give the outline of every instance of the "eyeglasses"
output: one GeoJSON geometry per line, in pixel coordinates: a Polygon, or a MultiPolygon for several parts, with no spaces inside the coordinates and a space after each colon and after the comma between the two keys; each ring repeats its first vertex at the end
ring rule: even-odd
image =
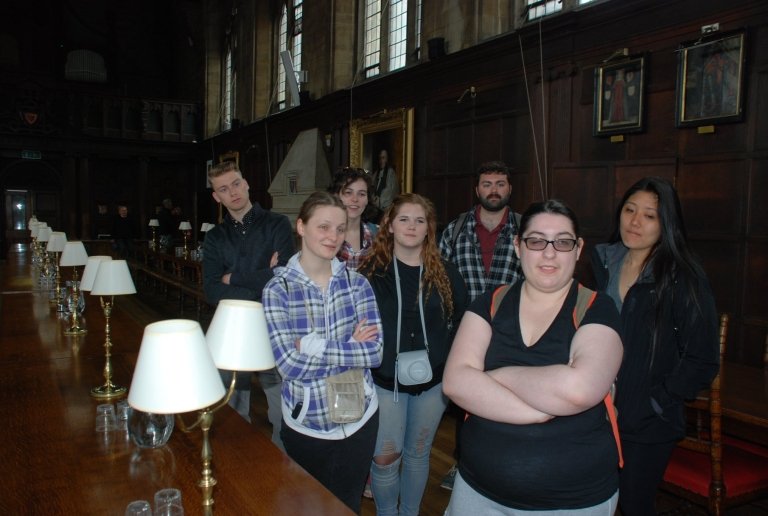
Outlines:
{"type": "Polygon", "coordinates": [[[543,251],[550,243],[557,252],[569,252],[574,250],[578,242],[576,239],[564,239],[548,240],[536,237],[528,237],[522,239],[528,249],[535,251],[543,251]]]}

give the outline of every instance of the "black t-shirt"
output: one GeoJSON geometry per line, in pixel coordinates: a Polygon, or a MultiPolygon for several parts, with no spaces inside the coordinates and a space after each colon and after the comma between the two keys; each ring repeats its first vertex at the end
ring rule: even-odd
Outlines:
{"type": "MultiPolygon", "coordinates": [[[[462,454],[459,466],[462,477],[472,488],[493,501],[506,506],[524,510],[576,509],[594,506],[610,498],[618,488],[618,453],[604,403],[576,415],[559,417],[542,424],[517,425],[497,422],[471,415],[463,427],[461,439],[462,454]]],[[[534,345],[527,348],[523,342],[518,316],[522,282],[512,287],[501,302],[492,321],[490,315],[492,289],[479,297],[467,309],[489,321],[492,327],[492,335],[485,359],[485,370],[492,370],[506,366],[539,366],[568,363],[571,343],[576,330],[573,321],[573,311],[577,296],[577,284],[575,280],[566,300],[552,324],[534,345]]],[[[619,316],[609,296],[599,293],[580,324],[602,324],[619,331],[619,316]]]]}

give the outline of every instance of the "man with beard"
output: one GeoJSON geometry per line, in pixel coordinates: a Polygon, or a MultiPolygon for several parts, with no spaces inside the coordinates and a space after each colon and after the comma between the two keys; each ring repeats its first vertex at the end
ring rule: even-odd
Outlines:
{"type": "MultiPolygon", "coordinates": [[[[442,256],[456,265],[466,284],[469,303],[487,290],[498,285],[515,283],[523,278],[518,258],[514,252],[513,240],[518,231],[520,215],[511,211],[508,206],[511,193],[510,170],[503,162],[494,161],[481,164],[476,175],[476,194],[480,203],[467,212],[461,214],[444,229],[439,245],[442,256]]],[[[460,453],[460,432],[464,417],[462,410],[451,403],[451,409],[456,413],[456,438],[454,456],[458,461],[460,453]]],[[[454,464],[440,486],[452,490],[456,471],[454,464]]]]}

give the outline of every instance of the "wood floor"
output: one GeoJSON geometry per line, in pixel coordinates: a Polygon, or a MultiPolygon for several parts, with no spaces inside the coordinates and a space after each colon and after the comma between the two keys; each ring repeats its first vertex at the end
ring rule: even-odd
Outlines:
{"type": "MultiPolygon", "coordinates": [[[[421,516],[442,516],[450,498],[450,491],[441,488],[440,484],[443,477],[453,463],[452,453],[454,444],[454,418],[448,412],[443,419],[437,433],[430,458],[430,473],[421,508],[421,516]]],[[[178,303],[162,295],[141,292],[136,296],[121,296],[119,309],[129,311],[137,321],[145,325],[158,320],[178,317],[178,303]]],[[[656,503],[659,514],[667,516],[703,516],[708,513],[702,508],[674,497],[664,492],[659,492],[656,503]]],[[[266,400],[263,395],[252,398],[253,424],[268,437],[271,437],[271,430],[266,414],[266,400]]],[[[768,499],[756,503],[725,511],[726,516],[768,516],[768,499]]],[[[374,516],[376,512],[374,502],[364,498],[361,512],[362,516],[374,516]]],[[[204,331],[212,314],[203,314],[202,324],[204,331]]]]}

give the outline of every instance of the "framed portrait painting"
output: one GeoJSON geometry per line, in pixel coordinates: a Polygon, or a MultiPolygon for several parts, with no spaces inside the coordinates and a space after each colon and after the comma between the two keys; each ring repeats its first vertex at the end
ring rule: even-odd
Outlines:
{"type": "Polygon", "coordinates": [[[678,127],[710,125],[710,124],[739,121],[743,117],[743,82],[745,57],[744,32],[739,32],[706,41],[698,41],[692,44],[684,45],[679,49],[678,64],[676,123],[678,127]]]}
{"type": "Polygon", "coordinates": [[[641,56],[636,56],[616,62],[605,63],[597,66],[595,70],[595,87],[593,125],[593,132],[595,136],[603,136],[639,132],[644,129],[645,58],[641,56]]]}

